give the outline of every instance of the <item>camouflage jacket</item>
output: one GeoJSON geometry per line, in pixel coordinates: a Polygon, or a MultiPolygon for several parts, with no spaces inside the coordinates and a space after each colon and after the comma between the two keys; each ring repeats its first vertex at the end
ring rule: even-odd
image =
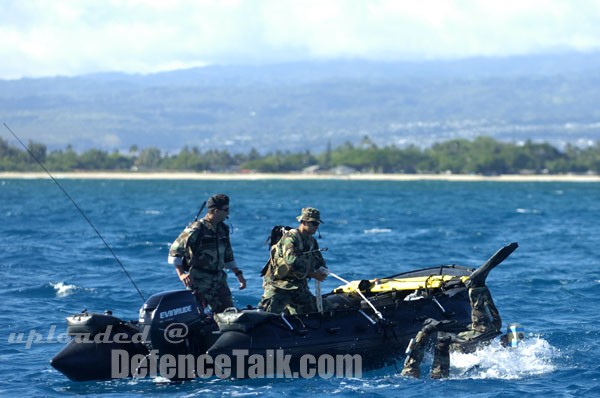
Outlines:
{"type": "Polygon", "coordinates": [[[215,273],[226,268],[231,268],[235,266],[234,256],[229,237],[229,228],[223,223],[219,223],[214,230],[210,228],[210,224],[204,219],[189,224],[180,234],[170,247],[169,256],[169,262],[177,265],[183,263],[184,268],[196,269],[210,273],[215,273]]]}
{"type": "Polygon", "coordinates": [[[272,247],[270,265],[269,270],[266,276],[266,282],[278,288],[288,290],[295,290],[301,285],[306,285],[307,274],[321,267],[326,267],[326,264],[320,252],[316,251],[309,253],[305,253],[307,252],[319,249],[318,243],[313,236],[303,236],[297,229],[293,229],[286,232],[277,244],[272,247]]]}

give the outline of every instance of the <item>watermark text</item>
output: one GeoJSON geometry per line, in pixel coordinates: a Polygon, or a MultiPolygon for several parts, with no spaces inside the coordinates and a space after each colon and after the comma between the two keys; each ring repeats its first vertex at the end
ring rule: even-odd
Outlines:
{"type": "Polygon", "coordinates": [[[317,377],[323,378],[362,377],[362,357],[357,354],[343,354],[336,355],[324,354],[317,356],[306,354],[298,358],[294,358],[280,349],[266,350],[264,354],[251,354],[247,349],[232,350],[232,355],[222,354],[213,356],[206,354],[195,356],[191,354],[182,354],[178,355],[164,354],[159,356],[157,350],[151,350],[148,355],[137,354],[131,355],[127,350],[112,350],[111,357],[111,378],[125,378],[130,376],[142,378],[160,376],[172,379],[211,378],[247,378],[251,379],[264,378],[302,378],[306,379],[317,377]]]}

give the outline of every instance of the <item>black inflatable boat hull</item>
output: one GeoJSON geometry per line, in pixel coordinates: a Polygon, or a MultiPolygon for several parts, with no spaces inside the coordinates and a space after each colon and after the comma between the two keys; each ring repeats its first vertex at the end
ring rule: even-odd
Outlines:
{"type": "Polygon", "coordinates": [[[216,315],[217,322],[199,312],[192,294],[188,291],[175,291],[156,294],[149,298],[140,311],[140,318],[136,321],[124,322],[115,317],[98,314],[77,321],[67,317],[71,333],[87,331],[96,337],[111,328],[109,336],[123,332],[130,340],[125,342],[81,341],[74,337],[52,360],[50,364],[74,381],[98,380],[131,376],[131,372],[119,372],[117,377],[111,360],[117,350],[132,355],[146,355],[152,351],[160,355],[201,355],[207,353],[211,356],[234,355],[234,350],[244,350],[249,355],[268,355],[275,350],[281,350],[292,358],[290,364],[294,368],[302,355],[361,355],[363,370],[384,366],[402,357],[409,341],[420,329],[424,320],[430,318],[453,320],[462,327],[470,323],[470,308],[467,290],[460,281],[460,277],[469,275],[472,269],[452,266],[424,269],[398,275],[406,278],[433,275],[452,275],[455,284],[435,292],[426,290],[413,298],[410,291],[392,291],[370,295],[369,299],[381,314],[381,319],[363,299],[350,293],[332,293],[323,297],[329,311],[304,315],[286,316],[262,312],[252,309],[216,315]],[[174,342],[164,338],[173,326],[183,327],[187,333],[184,339],[174,342]]]}

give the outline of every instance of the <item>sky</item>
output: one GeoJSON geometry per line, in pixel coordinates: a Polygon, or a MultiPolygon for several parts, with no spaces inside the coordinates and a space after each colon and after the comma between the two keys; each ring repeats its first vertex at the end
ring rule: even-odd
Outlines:
{"type": "Polygon", "coordinates": [[[448,59],[483,56],[504,56],[554,52],[577,51],[591,52],[600,49],[600,0],[266,0],[0,0],[0,79],[18,79],[24,77],[69,76],[112,71],[142,74],[216,64],[246,64],[279,63],[310,60],[357,59],[390,61],[448,59]]]}

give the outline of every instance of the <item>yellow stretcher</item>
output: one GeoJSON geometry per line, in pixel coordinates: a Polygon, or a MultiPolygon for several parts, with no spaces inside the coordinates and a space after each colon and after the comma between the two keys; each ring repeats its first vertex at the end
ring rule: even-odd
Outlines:
{"type": "MultiPolygon", "coordinates": [[[[434,275],[429,276],[422,276],[406,278],[382,279],[377,279],[369,280],[370,284],[370,288],[366,291],[373,293],[381,293],[393,291],[412,291],[422,289],[433,289],[440,288],[446,283],[451,280],[459,280],[464,283],[468,278],[468,276],[434,275]]],[[[357,291],[361,280],[356,281],[352,281],[333,290],[334,293],[352,293],[357,291]]]]}

